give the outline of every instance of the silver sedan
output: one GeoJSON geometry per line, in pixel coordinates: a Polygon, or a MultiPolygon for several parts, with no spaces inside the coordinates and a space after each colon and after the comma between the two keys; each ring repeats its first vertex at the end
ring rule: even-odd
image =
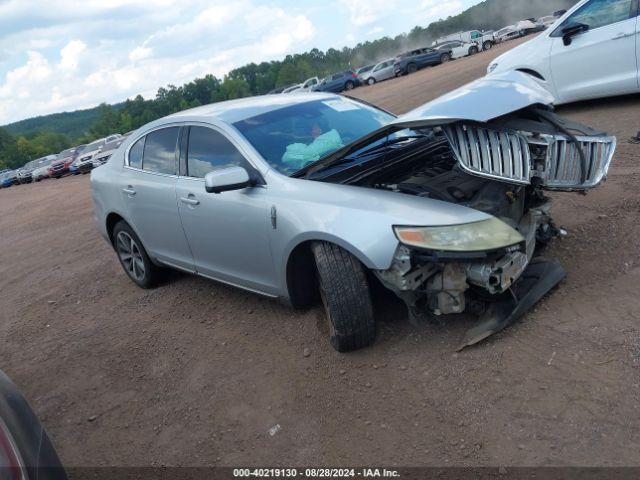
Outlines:
{"type": "Polygon", "coordinates": [[[363,80],[366,84],[371,85],[395,77],[395,59],[391,58],[380,62],[373,67],[370,71],[362,75],[363,80]]]}
{"type": "Polygon", "coordinates": [[[511,72],[475,82],[400,117],[345,97],[321,93],[257,97],[213,104],[174,114],[151,123],[132,134],[104,166],[92,172],[92,190],[98,228],[115,251],[126,274],[143,289],[157,285],[164,267],[171,267],[285,301],[297,308],[306,308],[318,301],[324,305],[332,345],[341,352],[371,345],[377,336],[370,287],[374,282],[385,287],[405,302],[412,322],[466,311],[480,316],[479,323],[463,337],[461,347],[477,342],[515,321],[565,276],[561,265],[537,257],[538,249],[563,232],[552,221],[547,190],[583,191],[597,186],[607,174],[616,139],[584,126],[561,119],[552,112],[550,95],[525,73],[511,72]]]}

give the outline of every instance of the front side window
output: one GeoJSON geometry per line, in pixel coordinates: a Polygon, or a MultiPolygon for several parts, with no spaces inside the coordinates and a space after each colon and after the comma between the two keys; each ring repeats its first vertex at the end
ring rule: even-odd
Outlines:
{"type": "Polygon", "coordinates": [[[271,166],[281,173],[289,175],[374,131],[379,129],[395,118],[391,115],[375,108],[346,98],[316,100],[300,103],[269,112],[234,123],[234,125],[240,132],[271,166]]]}
{"type": "Polygon", "coordinates": [[[207,127],[192,126],[190,129],[187,158],[187,164],[188,176],[198,178],[202,178],[208,173],[213,170],[230,166],[241,166],[248,169],[249,165],[244,157],[230,141],[220,133],[207,127]]]}
{"type": "Polygon", "coordinates": [[[584,24],[589,26],[589,30],[620,22],[630,18],[633,6],[635,0],[592,0],[575,12],[563,23],[563,27],[570,24],[584,24]]]}
{"type": "Polygon", "coordinates": [[[144,148],[145,140],[146,137],[142,137],[137,141],[132,146],[129,151],[129,166],[133,168],[142,169],[142,160],[144,148]]]}
{"type": "Polygon", "coordinates": [[[154,131],[148,134],[145,141],[143,157],[143,170],[148,171],[166,174],[175,174],[176,168],[176,148],[179,130],[179,127],[172,127],[154,131]]]}

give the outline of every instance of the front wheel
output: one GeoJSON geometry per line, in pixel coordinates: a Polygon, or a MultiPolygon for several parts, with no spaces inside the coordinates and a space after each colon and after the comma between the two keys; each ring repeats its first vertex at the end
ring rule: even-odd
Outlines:
{"type": "Polygon", "coordinates": [[[374,343],[376,335],[376,327],[369,287],[363,265],[351,254],[338,246],[324,242],[318,242],[313,245],[313,251],[316,263],[321,297],[329,327],[331,344],[337,351],[342,352],[352,351],[369,346],[374,343]]]}
{"type": "Polygon", "coordinates": [[[472,55],[470,56],[477,54],[479,52],[478,47],[477,47],[474,46],[469,49],[469,55],[472,55]]]}
{"type": "Polygon", "coordinates": [[[416,64],[415,64],[412,63],[407,66],[407,73],[410,74],[416,73],[418,69],[416,64]]]}
{"type": "Polygon", "coordinates": [[[160,274],[159,268],[152,263],[148,255],[139,238],[130,226],[125,221],[119,221],[114,228],[112,237],[117,255],[121,265],[131,280],[139,286],[143,288],[151,288],[158,282],[160,274]]]}
{"type": "Polygon", "coordinates": [[[374,85],[376,82],[375,78],[371,77],[368,79],[367,80],[367,84],[370,85],[374,85]]]}

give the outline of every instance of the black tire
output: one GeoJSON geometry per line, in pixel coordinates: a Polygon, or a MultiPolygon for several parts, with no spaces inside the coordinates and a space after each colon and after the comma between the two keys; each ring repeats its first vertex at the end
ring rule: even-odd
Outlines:
{"type": "Polygon", "coordinates": [[[141,241],[134,231],[125,221],[121,220],[115,225],[111,236],[118,259],[125,272],[130,279],[139,286],[146,289],[154,287],[160,281],[161,271],[159,267],[152,263],[141,241]],[[130,246],[131,252],[136,252],[137,259],[142,262],[144,269],[143,274],[136,277],[133,272],[139,264],[134,265],[135,262],[133,254],[130,265],[123,258],[120,241],[121,234],[130,238],[135,244],[135,248],[130,246]],[[129,268],[133,265],[133,271],[129,268]]]}
{"type": "Polygon", "coordinates": [[[478,47],[474,46],[473,46],[469,48],[469,55],[474,55],[478,53],[479,51],[478,47]]]}
{"type": "Polygon", "coordinates": [[[442,55],[440,59],[441,61],[441,63],[446,63],[451,60],[451,55],[448,53],[446,53],[442,55]]]}
{"type": "Polygon", "coordinates": [[[410,74],[417,72],[418,68],[416,64],[412,63],[411,63],[407,65],[407,73],[410,74]]]}
{"type": "Polygon", "coordinates": [[[345,85],[345,90],[349,91],[354,89],[355,87],[355,86],[354,82],[350,81],[347,81],[345,85]]]}
{"type": "Polygon", "coordinates": [[[493,41],[492,43],[489,39],[488,41],[485,41],[483,45],[483,50],[490,50],[493,46],[493,41]]]}
{"type": "Polygon", "coordinates": [[[376,79],[372,77],[371,77],[367,79],[367,84],[370,85],[374,85],[376,83],[376,79]]]}
{"type": "Polygon", "coordinates": [[[374,343],[376,335],[376,326],[369,287],[363,266],[353,255],[338,246],[324,242],[315,242],[312,248],[316,262],[321,296],[329,326],[331,345],[339,352],[347,352],[367,347],[374,343]]]}

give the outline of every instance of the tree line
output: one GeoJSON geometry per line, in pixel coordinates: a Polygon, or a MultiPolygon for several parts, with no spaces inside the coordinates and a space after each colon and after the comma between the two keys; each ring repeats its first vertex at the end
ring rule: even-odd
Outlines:
{"type": "MultiPolygon", "coordinates": [[[[249,64],[232,70],[222,80],[211,74],[180,86],[170,85],[159,88],[154,98],[146,99],[139,95],[114,106],[103,104],[91,111],[83,111],[52,115],[51,123],[41,120],[36,130],[31,130],[24,134],[13,135],[6,129],[0,128],[0,168],[17,168],[30,160],[61,151],[71,146],[86,143],[113,133],[124,133],[134,130],[151,121],[182,110],[220,101],[267,93],[273,89],[299,83],[312,76],[322,77],[338,71],[377,62],[417,46],[426,46],[438,37],[456,31],[474,29],[495,29],[524,18],[548,14],[558,9],[570,7],[576,0],[486,0],[458,15],[432,23],[426,28],[417,26],[408,33],[361,43],[352,48],[320,50],[316,48],[304,53],[286,56],[283,60],[249,64]]],[[[34,125],[35,118],[20,123],[34,125]]]]}

